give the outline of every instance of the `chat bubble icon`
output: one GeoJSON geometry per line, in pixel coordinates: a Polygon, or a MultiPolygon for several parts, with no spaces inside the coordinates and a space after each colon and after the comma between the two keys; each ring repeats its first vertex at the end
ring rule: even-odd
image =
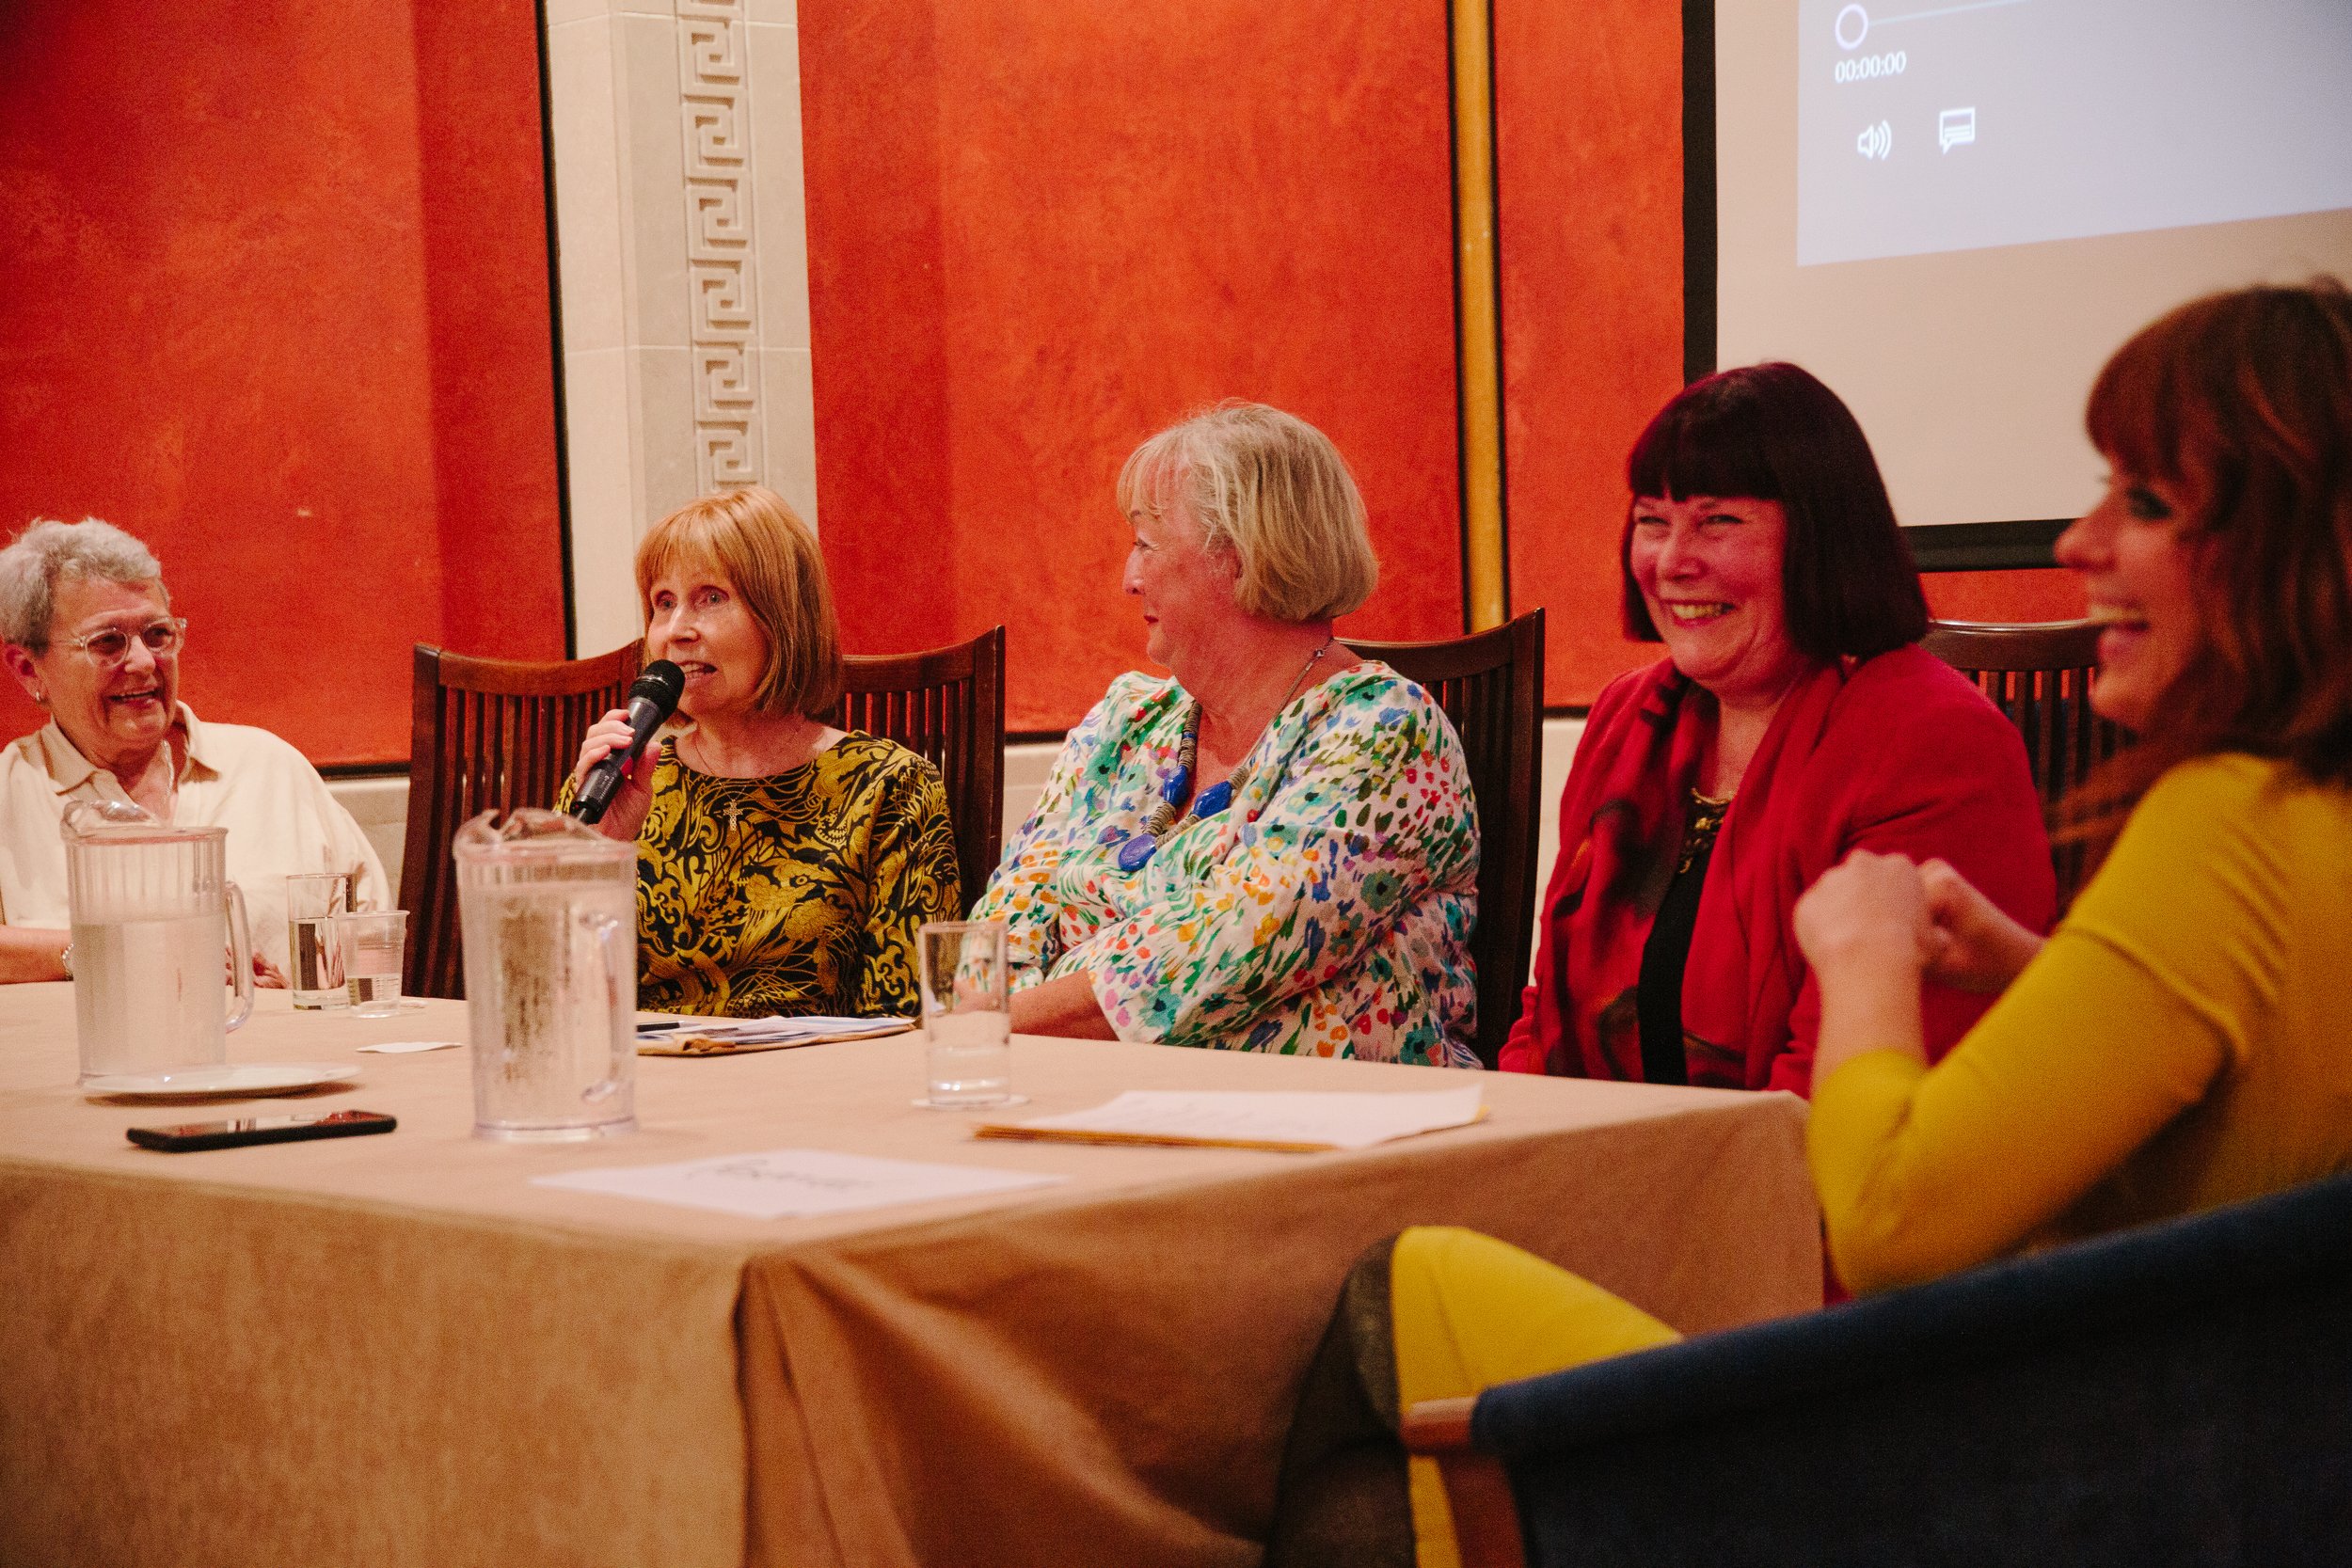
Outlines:
{"type": "Polygon", "coordinates": [[[1947,153],[1954,145],[1972,144],[1976,139],[1976,109],[1969,107],[1941,110],[1938,119],[1938,133],[1939,151],[1947,153]]]}

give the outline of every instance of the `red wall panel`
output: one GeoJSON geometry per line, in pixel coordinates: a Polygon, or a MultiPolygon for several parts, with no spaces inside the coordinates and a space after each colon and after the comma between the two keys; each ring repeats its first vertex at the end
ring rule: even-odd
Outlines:
{"type": "MultiPolygon", "coordinates": [[[[463,6],[417,0],[414,16],[426,323],[436,516],[440,548],[440,641],[466,654],[554,660],[566,656],[557,444],[536,8],[530,0],[468,0],[463,6]]],[[[405,729],[396,754],[407,755],[405,729]]]]}
{"type": "MultiPolygon", "coordinates": [[[[17,217],[16,240],[0,256],[0,525],[11,531],[32,515],[104,515],[151,542],[192,628],[183,691],[207,716],[269,726],[326,764],[405,758],[409,643],[421,640],[542,656],[561,652],[561,608],[533,10],[507,0],[469,9],[466,29],[415,23],[408,6],[298,5],[199,9],[96,1],[0,11],[0,209],[17,217]]],[[[19,734],[39,717],[11,689],[0,730],[19,734]]]]}
{"type": "Polygon", "coordinates": [[[1118,465],[1139,439],[1199,404],[1230,395],[1272,402],[1317,423],[1346,454],[1365,493],[1385,573],[1378,595],[1346,628],[1359,635],[1421,638],[1457,635],[1461,626],[1445,11],[1345,4],[1068,7],[1037,0],[804,0],[800,7],[820,529],[851,649],[879,651],[933,645],[1003,621],[1009,626],[1008,724],[1020,731],[1072,723],[1118,671],[1141,665],[1141,627],[1118,589],[1128,533],[1112,497],[1118,465]]]}
{"type": "Polygon", "coordinates": [[[1547,607],[1548,700],[1554,705],[1587,704],[1613,674],[1657,657],[1655,646],[1627,642],[1619,632],[1617,544],[1625,515],[1624,459],[1636,435],[1682,381],[1682,304],[1680,24],[1678,0],[1586,0],[1572,8],[1544,0],[1495,0],[1499,247],[1503,324],[1506,468],[1512,608],[1547,607]]]}

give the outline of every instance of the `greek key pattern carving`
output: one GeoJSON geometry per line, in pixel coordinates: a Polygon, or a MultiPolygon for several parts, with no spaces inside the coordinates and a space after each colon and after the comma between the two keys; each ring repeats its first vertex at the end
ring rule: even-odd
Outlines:
{"type": "Polygon", "coordinates": [[[750,104],[746,0],[677,0],[685,161],[691,361],[694,391],[694,442],[699,494],[760,482],[762,467],[754,286],[750,104]]]}

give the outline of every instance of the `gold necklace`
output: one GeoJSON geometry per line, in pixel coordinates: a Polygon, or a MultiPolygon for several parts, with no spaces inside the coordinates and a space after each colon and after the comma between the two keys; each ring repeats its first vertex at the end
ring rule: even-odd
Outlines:
{"type": "Polygon", "coordinates": [[[1706,795],[1693,786],[1689,790],[1692,808],[1686,828],[1677,875],[1688,874],[1701,852],[1712,847],[1734,797],[1726,796],[1719,800],[1706,795]]]}

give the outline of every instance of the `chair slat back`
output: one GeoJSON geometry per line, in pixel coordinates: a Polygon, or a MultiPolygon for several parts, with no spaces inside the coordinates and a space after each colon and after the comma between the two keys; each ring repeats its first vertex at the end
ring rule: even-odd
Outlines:
{"type": "Polygon", "coordinates": [[[452,841],[456,829],[482,811],[551,805],[572,769],[584,733],[603,712],[621,705],[641,661],[638,643],[596,657],[548,664],[472,657],[421,644],[415,648],[409,800],[401,891],[402,907],[410,911],[403,989],[411,996],[463,997],[464,974],[452,841]]]}
{"type": "Polygon", "coordinates": [[[1005,629],[1000,626],[966,642],[916,653],[847,656],[845,691],[834,723],[891,739],[926,757],[941,770],[956,837],[963,906],[968,910],[985,887],[1001,853],[1004,786],[1004,697],[1005,629]]]}
{"type": "MultiPolygon", "coordinates": [[[[2124,743],[2121,730],[2090,709],[2090,694],[2096,669],[2097,623],[2082,621],[2010,625],[1935,621],[1920,646],[1952,666],[1978,687],[2021,732],[2033,777],[2048,817],[2059,800],[2124,743]]],[[[2076,845],[2053,847],[2060,913],[2071,902],[2086,874],[2086,848],[2076,845]]]]}
{"type": "MultiPolygon", "coordinates": [[[[481,811],[551,804],[573,766],[584,733],[601,714],[623,704],[643,655],[634,643],[597,657],[548,664],[477,658],[420,645],[415,654],[409,810],[401,896],[411,925],[403,985],[409,994],[462,998],[464,977],[452,840],[457,828],[481,811]]],[[[1000,626],[963,644],[906,655],[847,656],[845,693],[834,722],[892,739],[932,761],[944,776],[958,847],[963,900],[968,908],[994,868],[1002,839],[1005,633],[1000,626]]]]}
{"type": "Polygon", "coordinates": [[[1471,944],[1478,974],[1477,1053],[1491,1069],[1517,1018],[1530,964],[1540,822],[1542,689],[1544,667],[1544,612],[1539,608],[1490,630],[1447,641],[1413,643],[1349,640],[1348,645],[1361,657],[1379,659],[1428,689],[1454,725],[1464,747],[1475,798],[1481,840],[1478,918],[1471,944]]]}

